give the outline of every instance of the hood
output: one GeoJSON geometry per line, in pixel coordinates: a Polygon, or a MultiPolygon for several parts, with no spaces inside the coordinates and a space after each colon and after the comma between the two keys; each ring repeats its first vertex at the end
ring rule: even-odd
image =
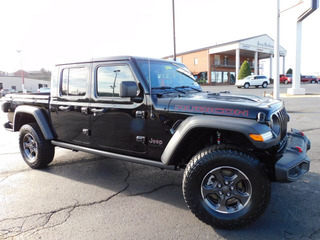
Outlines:
{"type": "Polygon", "coordinates": [[[191,114],[219,115],[226,116],[230,116],[246,118],[257,119],[257,115],[260,111],[266,114],[266,118],[269,119],[271,114],[283,106],[283,102],[267,98],[250,95],[232,94],[228,92],[213,93],[207,92],[202,92],[200,93],[186,94],[178,95],[174,97],[167,95],[162,96],[161,99],[157,99],[159,104],[161,101],[161,106],[167,106],[167,109],[171,112],[175,112],[191,114]]]}

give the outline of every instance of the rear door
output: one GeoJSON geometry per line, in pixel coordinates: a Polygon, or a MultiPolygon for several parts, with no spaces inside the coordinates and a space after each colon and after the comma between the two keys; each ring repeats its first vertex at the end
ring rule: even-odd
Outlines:
{"type": "Polygon", "coordinates": [[[52,123],[56,132],[58,140],[79,145],[88,145],[90,141],[89,136],[89,131],[90,115],[88,114],[90,93],[90,63],[86,64],[61,66],[57,78],[56,88],[53,88],[51,103],[51,113],[52,123]]]}
{"type": "Polygon", "coordinates": [[[94,63],[93,68],[93,81],[92,86],[94,86],[93,91],[92,102],[90,107],[91,119],[91,124],[92,146],[99,149],[115,152],[125,152],[132,155],[140,155],[146,153],[146,106],[142,88],[137,92],[137,98],[122,98],[119,96],[120,84],[123,81],[135,81],[139,85],[136,77],[129,64],[125,62],[115,63],[94,63]]]}

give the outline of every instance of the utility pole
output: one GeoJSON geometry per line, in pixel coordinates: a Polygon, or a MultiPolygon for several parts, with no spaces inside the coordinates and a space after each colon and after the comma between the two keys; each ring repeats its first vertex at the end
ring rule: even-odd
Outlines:
{"type": "Polygon", "coordinates": [[[275,49],[274,55],[275,59],[275,66],[274,83],[273,98],[277,100],[279,100],[280,96],[279,92],[280,88],[279,84],[279,41],[280,43],[279,38],[280,14],[280,5],[279,0],[276,0],[277,7],[276,8],[276,15],[277,19],[276,24],[276,30],[275,49]]]}
{"type": "Polygon", "coordinates": [[[25,88],[24,79],[24,75],[22,63],[22,52],[21,54],[22,50],[17,50],[18,54],[19,52],[20,58],[21,71],[22,85],[22,92],[24,93],[26,92],[25,88]]]}
{"type": "Polygon", "coordinates": [[[172,4],[173,18],[173,35],[174,49],[173,60],[176,61],[176,46],[175,31],[175,13],[174,0],[172,0],[172,4]]]}

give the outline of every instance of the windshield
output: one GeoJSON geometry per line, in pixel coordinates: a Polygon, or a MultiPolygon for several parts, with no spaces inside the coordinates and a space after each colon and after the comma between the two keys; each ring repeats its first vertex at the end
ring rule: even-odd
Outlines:
{"type": "Polygon", "coordinates": [[[138,60],[137,62],[140,68],[142,73],[147,81],[150,88],[150,77],[151,79],[151,88],[154,90],[159,89],[157,90],[172,89],[181,90],[185,91],[190,90],[201,91],[201,88],[191,73],[186,67],[186,66],[180,63],[163,62],[159,61],[138,60]]]}

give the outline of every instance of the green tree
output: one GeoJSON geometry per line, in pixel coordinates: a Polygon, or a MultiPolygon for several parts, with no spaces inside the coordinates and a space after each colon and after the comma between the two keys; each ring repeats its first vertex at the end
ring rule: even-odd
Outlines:
{"type": "Polygon", "coordinates": [[[289,68],[286,73],[287,74],[293,74],[293,70],[290,68],[289,68]]]}
{"type": "Polygon", "coordinates": [[[246,77],[251,75],[251,69],[249,64],[248,61],[244,61],[240,68],[238,79],[244,79],[246,77]]]}

